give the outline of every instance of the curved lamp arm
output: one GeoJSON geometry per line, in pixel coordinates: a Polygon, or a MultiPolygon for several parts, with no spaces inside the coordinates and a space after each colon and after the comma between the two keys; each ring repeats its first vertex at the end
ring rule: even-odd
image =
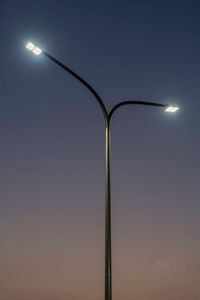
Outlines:
{"type": "Polygon", "coordinates": [[[103,113],[105,120],[107,123],[108,117],[108,113],[104,103],[100,96],[98,94],[92,86],[76,73],[65,65],[56,59],[46,52],[44,51],[41,52],[48,58],[55,63],[60,67],[66,71],[75,78],[91,92],[94,97],[95,97],[99,104],[103,113]]]}
{"type": "Polygon", "coordinates": [[[110,121],[113,115],[113,114],[119,107],[131,104],[145,105],[154,106],[165,107],[167,112],[174,112],[179,109],[177,108],[179,107],[172,107],[166,104],[161,104],[159,103],[136,100],[124,101],[119,103],[113,107],[109,114],[108,112],[105,105],[103,101],[99,95],[96,91],[89,83],[76,73],[68,67],[46,52],[42,50],[33,44],[33,43],[29,42],[25,47],[36,55],[43,54],[49,59],[67,72],[72,76],[77,79],[80,83],[86,87],[95,98],[100,106],[103,114],[104,116],[106,127],[109,126],[110,121]]]}
{"type": "Polygon", "coordinates": [[[108,116],[109,122],[110,122],[114,112],[119,108],[123,106],[130,105],[143,105],[154,106],[166,108],[170,105],[167,104],[163,104],[152,102],[145,101],[139,100],[131,100],[127,101],[124,101],[117,104],[112,108],[108,116]]]}

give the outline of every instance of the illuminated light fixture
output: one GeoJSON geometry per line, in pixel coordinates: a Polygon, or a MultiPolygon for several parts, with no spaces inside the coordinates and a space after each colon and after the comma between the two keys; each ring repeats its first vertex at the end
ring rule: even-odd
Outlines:
{"type": "Polygon", "coordinates": [[[31,51],[36,55],[37,55],[41,54],[42,50],[33,44],[34,43],[29,42],[26,46],[27,49],[31,51]]]}
{"type": "Polygon", "coordinates": [[[177,111],[178,110],[180,109],[177,107],[169,106],[165,109],[166,112],[170,112],[173,113],[177,111]]]}
{"type": "Polygon", "coordinates": [[[26,46],[27,49],[31,51],[35,48],[35,45],[33,43],[29,42],[26,46]]]}
{"type": "Polygon", "coordinates": [[[42,50],[40,48],[36,47],[31,51],[36,55],[37,55],[41,54],[42,50]]]}

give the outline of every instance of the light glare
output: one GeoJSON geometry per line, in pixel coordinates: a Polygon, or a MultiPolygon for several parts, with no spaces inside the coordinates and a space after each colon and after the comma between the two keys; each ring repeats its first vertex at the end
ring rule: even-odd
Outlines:
{"type": "Polygon", "coordinates": [[[29,42],[26,46],[27,49],[31,51],[34,51],[32,50],[36,47],[35,46],[33,43],[29,42]]]}
{"type": "Polygon", "coordinates": [[[42,50],[40,48],[36,47],[31,51],[36,55],[37,55],[41,54],[42,50]]]}
{"type": "Polygon", "coordinates": [[[177,107],[169,106],[164,110],[167,112],[171,112],[172,113],[176,112],[179,108],[177,107]]]}

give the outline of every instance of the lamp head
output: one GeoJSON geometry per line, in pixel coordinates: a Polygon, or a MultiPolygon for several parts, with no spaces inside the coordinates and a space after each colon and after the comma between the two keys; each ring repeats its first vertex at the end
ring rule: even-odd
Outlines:
{"type": "Polygon", "coordinates": [[[165,109],[166,112],[174,113],[180,109],[177,107],[168,105],[165,109]]]}
{"type": "Polygon", "coordinates": [[[28,42],[30,43],[27,43],[25,47],[30,51],[34,53],[36,55],[40,55],[42,52],[42,50],[34,44],[32,42],[28,42]]]}

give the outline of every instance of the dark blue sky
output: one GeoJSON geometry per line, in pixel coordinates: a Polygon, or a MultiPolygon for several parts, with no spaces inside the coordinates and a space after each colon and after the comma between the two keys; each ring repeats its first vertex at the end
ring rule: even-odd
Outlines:
{"type": "Polygon", "coordinates": [[[157,108],[125,107],[114,116],[112,126],[112,189],[113,243],[113,299],[168,300],[198,300],[200,296],[199,280],[200,272],[200,189],[199,185],[200,167],[199,155],[200,151],[200,92],[199,88],[200,68],[200,3],[195,1],[127,1],[0,1],[1,56],[0,105],[1,162],[0,183],[0,232],[1,240],[0,263],[0,299],[5,300],[103,300],[104,252],[104,128],[102,116],[96,103],[87,90],[44,57],[35,57],[23,47],[25,43],[31,40],[76,71],[91,83],[103,98],[108,110],[120,100],[139,99],[149,99],[178,105],[180,109],[176,115],[170,115],[157,108]]]}

